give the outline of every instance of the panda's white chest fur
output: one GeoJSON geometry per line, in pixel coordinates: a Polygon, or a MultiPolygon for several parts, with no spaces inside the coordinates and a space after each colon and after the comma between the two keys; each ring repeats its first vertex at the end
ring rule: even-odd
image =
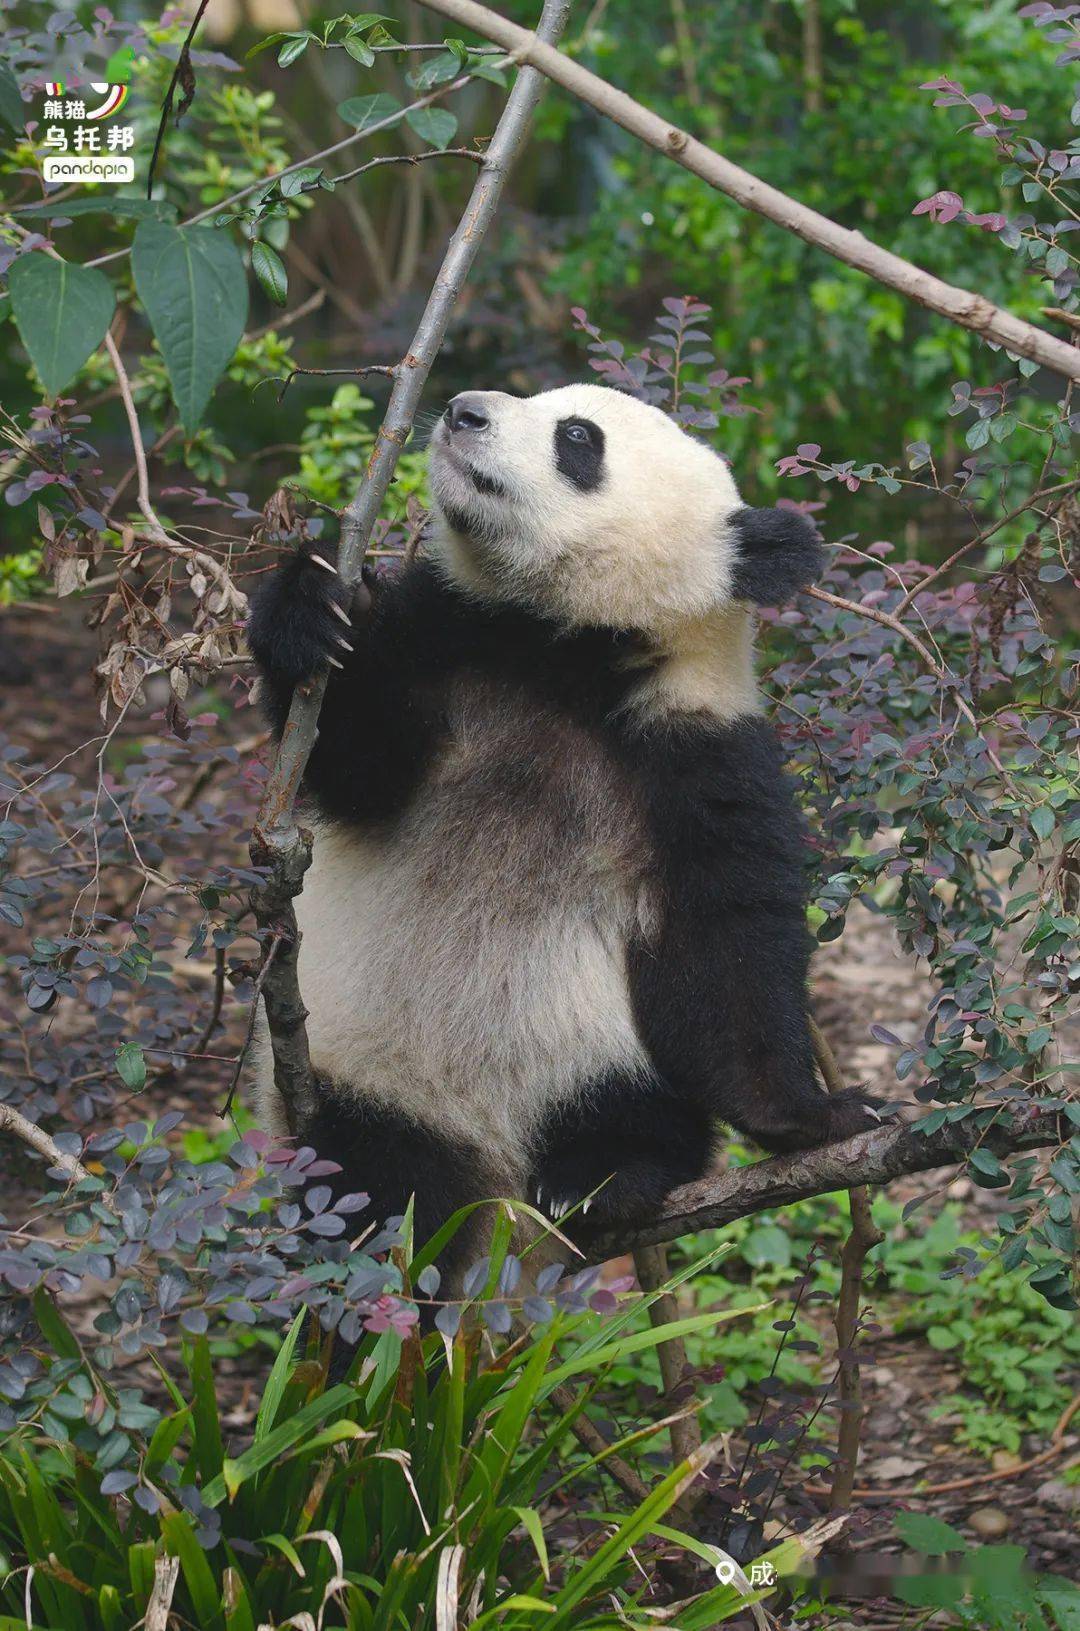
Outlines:
{"type": "Polygon", "coordinates": [[[608,1071],[648,1068],[630,1009],[625,950],[631,928],[649,919],[649,850],[630,788],[598,742],[562,715],[475,681],[462,681],[451,698],[449,739],[407,811],[388,833],[317,827],[313,862],[297,907],[302,935],[300,970],[313,1062],[342,1084],[485,1147],[509,1183],[521,1182],[528,1132],[546,1109],[608,1071]]]}

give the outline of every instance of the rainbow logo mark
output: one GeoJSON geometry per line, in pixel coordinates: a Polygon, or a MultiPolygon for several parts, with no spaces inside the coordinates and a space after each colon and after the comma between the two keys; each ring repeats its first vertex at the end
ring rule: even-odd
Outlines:
{"type": "Polygon", "coordinates": [[[125,84],[102,82],[92,82],[91,87],[95,94],[105,97],[100,106],[87,111],[86,118],[91,121],[107,118],[120,111],[128,97],[129,87],[125,84]]]}

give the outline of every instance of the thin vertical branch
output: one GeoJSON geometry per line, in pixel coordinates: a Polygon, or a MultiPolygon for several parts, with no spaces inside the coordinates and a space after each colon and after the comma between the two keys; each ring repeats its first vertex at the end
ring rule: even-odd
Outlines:
{"type": "MultiPolygon", "coordinates": [[[[507,177],[525,142],[544,81],[537,69],[521,68],[490,142],[467,206],[448,247],[412,343],[396,368],[388,406],[359,490],[342,515],[338,570],[348,591],[359,583],[364,554],[399,458],[409,436],[429,372],[443,340],[450,317],[502,195],[507,177]]],[[[315,736],[326,679],[323,674],[296,689],[251,839],[254,864],[267,869],[267,882],[254,894],[253,905],[259,926],[269,938],[280,936],[277,954],[263,984],[263,995],[274,1057],[275,1081],[290,1127],[298,1129],[310,1107],[312,1088],[309,1050],[296,967],[298,936],[293,900],[300,891],[311,853],[311,837],[295,823],[295,802],[315,736]]],[[[535,38],[554,46],[567,22],[571,0],[545,0],[535,38]]]]}
{"type": "MultiPolygon", "coordinates": [[[[865,1260],[869,1250],[885,1238],[874,1222],[868,1187],[863,1185],[850,1189],[851,1229],[841,1254],[842,1275],[835,1322],[839,1358],[838,1389],[841,1409],[836,1456],[830,1499],[831,1509],[845,1510],[850,1503],[855,1479],[864,1415],[860,1363],[853,1350],[859,1326],[865,1260]]],[[[816,1023],[811,1019],[811,1035],[816,1060],[829,1093],[842,1092],[845,1087],[844,1078],[829,1043],[816,1023]]]]}
{"type": "MultiPolygon", "coordinates": [[[[676,1410],[681,1406],[677,1393],[686,1380],[688,1365],[685,1343],[681,1337],[669,1337],[656,1346],[666,1402],[676,1410]]],[[[639,1283],[644,1292],[656,1292],[669,1280],[669,1269],[665,1245],[640,1246],[633,1254],[639,1283]]],[[[681,1463],[701,1448],[702,1440],[700,1419],[697,1413],[676,1416],[669,1429],[674,1464],[681,1463]]],[[[649,1319],[655,1330],[669,1327],[679,1318],[676,1300],[671,1291],[663,1291],[649,1306],[649,1319]]],[[[682,1496],[682,1509],[686,1515],[704,1490],[704,1485],[691,1485],[682,1496]]]]}
{"type": "Polygon", "coordinates": [[[803,0],[802,32],[803,36],[803,91],[804,109],[809,114],[819,113],[822,107],[823,65],[822,25],[819,0],[803,0]]]}

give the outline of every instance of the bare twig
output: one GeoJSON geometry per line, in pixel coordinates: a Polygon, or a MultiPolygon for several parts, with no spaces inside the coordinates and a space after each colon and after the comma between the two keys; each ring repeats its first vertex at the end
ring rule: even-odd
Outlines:
{"type": "Polygon", "coordinates": [[[395,379],[398,373],[398,365],[362,365],[357,367],[328,369],[312,368],[299,366],[292,369],[284,378],[276,400],[280,402],[297,376],[335,377],[344,376],[356,378],[374,375],[395,379]]]}
{"type": "MultiPolygon", "coordinates": [[[[234,1063],[234,1070],[226,1098],[219,1113],[223,1119],[230,1113],[253,1037],[258,1014],[258,1004],[268,974],[283,944],[283,934],[275,932],[271,937],[254,983],[245,1038],[234,1063]]],[[[300,1019],[301,1025],[306,1019],[306,1009],[300,1019]]]]}
{"type": "Polygon", "coordinates": [[[597,1234],[586,1242],[586,1260],[598,1263],[643,1246],[675,1240],[685,1234],[723,1226],[734,1220],[861,1184],[880,1185],[902,1176],[958,1164],[977,1146],[1002,1156],[1028,1149],[1059,1145],[1067,1140],[1071,1129],[1054,1110],[1037,1110],[1018,1117],[1014,1123],[1004,1124],[1000,1118],[989,1128],[980,1128],[968,1121],[949,1123],[927,1135],[899,1122],[889,1122],[841,1142],[768,1159],[697,1180],[670,1193],[659,1213],[632,1227],[597,1234]]]}
{"type": "Polygon", "coordinates": [[[74,1182],[80,1182],[93,1176],[77,1158],[61,1151],[51,1137],[39,1126],[24,1116],[11,1105],[0,1103],[0,1133],[7,1132],[18,1138],[47,1158],[53,1167],[61,1170],[74,1182]]]}
{"type": "MultiPolygon", "coordinates": [[[[1056,1459],[1066,1448],[1065,1435],[1073,1417],[1080,1408],[1080,1393],[1076,1393],[1052,1430],[1050,1444],[1046,1449],[1012,1467],[991,1469],[963,1477],[936,1483],[899,1487],[879,1488],[857,1487],[850,1492],[857,1500],[878,1499],[890,1501],[928,1497],[951,1493],[1002,1480],[1015,1480],[1024,1473],[1056,1459]]],[[[811,1483],[805,1486],[807,1493],[817,1496],[827,1494],[824,1486],[811,1483]]],[[[1068,1466],[1077,1464],[1075,1458],[1068,1466]]]]}
{"type": "MultiPolygon", "coordinates": [[[[297,979],[298,934],[292,900],[300,890],[311,852],[311,838],[295,823],[294,804],[315,736],[326,679],[320,676],[296,689],[252,836],[251,853],[256,864],[268,868],[267,882],[255,894],[253,904],[260,927],[280,934],[282,942],[274,962],[268,966],[262,992],[272,1043],[275,1081],[291,1129],[296,1132],[311,1105],[312,1081],[304,1008],[297,979]]],[[[533,69],[520,71],[487,150],[467,207],[447,250],[413,340],[395,375],[386,413],[359,490],[342,515],[338,567],[346,592],[358,584],[364,554],[400,455],[409,435],[427,377],[444,335],[452,311],[501,196],[509,172],[525,139],[544,81],[533,69]]],[[[567,20],[570,0],[545,0],[538,31],[545,40],[557,41],[567,20]]]]}
{"type": "MultiPolygon", "coordinates": [[[[860,1363],[853,1350],[858,1333],[865,1260],[868,1251],[885,1237],[874,1222],[869,1189],[863,1184],[850,1189],[851,1229],[841,1254],[842,1275],[835,1322],[838,1352],[838,1390],[841,1410],[830,1506],[835,1510],[844,1510],[850,1504],[864,1417],[860,1363]]],[[[810,1028],[815,1058],[829,1093],[845,1092],[846,1082],[829,1042],[815,1021],[811,1019],[810,1028]]]]}
{"type": "MultiPolygon", "coordinates": [[[[804,593],[824,603],[887,627],[907,641],[917,652],[944,688],[952,692],[957,708],[980,737],[985,735],[970,705],[960,691],[958,679],[937,660],[919,636],[896,616],[871,605],[854,601],[812,585],[804,589],[804,593]]],[[[987,756],[1002,775],[1006,775],[1004,767],[993,748],[986,743],[987,756]]]]}
{"type": "Polygon", "coordinates": [[[1070,379],[1080,379],[1080,355],[1068,343],[998,307],[984,296],[948,283],[772,187],[558,51],[551,44],[473,0],[421,0],[427,8],[503,46],[649,146],[666,155],[722,193],[904,296],[1018,355],[1025,356],[1070,379]]]}
{"type": "Polygon", "coordinates": [[[224,997],[226,968],[225,949],[219,945],[215,950],[213,995],[210,1015],[193,1051],[198,1054],[205,1051],[220,1018],[224,997]]]}
{"type": "Polygon", "coordinates": [[[186,38],[182,46],[164,98],[157,132],[148,171],[146,197],[151,200],[153,193],[153,182],[178,84],[182,85],[183,91],[180,110],[177,115],[178,121],[194,97],[194,76],[190,58],[190,49],[194,38],[210,0],[199,0],[186,38]]]}
{"type": "Polygon", "coordinates": [[[463,158],[479,165],[483,164],[484,156],[482,152],[470,148],[458,147],[443,149],[434,149],[416,153],[392,155],[377,157],[354,169],[334,178],[335,186],[358,177],[368,171],[388,165],[407,164],[413,166],[429,161],[446,158],[463,158]]]}
{"type": "MultiPolygon", "coordinates": [[[[637,1505],[648,1497],[648,1488],[623,1458],[614,1453],[602,1433],[586,1415],[578,1412],[570,1422],[571,1430],[582,1446],[594,1456],[603,1458],[602,1466],[637,1505]]],[[[576,1407],[576,1399],[573,1389],[564,1383],[553,1388],[550,1397],[552,1402],[559,1411],[565,1414],[576,1407]]]]}

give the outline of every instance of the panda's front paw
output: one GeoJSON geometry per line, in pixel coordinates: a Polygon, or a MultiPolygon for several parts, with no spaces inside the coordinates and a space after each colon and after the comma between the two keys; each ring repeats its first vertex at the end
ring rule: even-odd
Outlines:
{"type": "Polygon", "coordinates": [[[328,668],[343,669],[353,654],[357,625],[371,609],[370,579],[365,578],[351,595],[340,578],[330,550],[307,542],[288,556],[254,597],[248,627],[248,644],[257,662],[278,681],[296,686],[328,668]]]}

